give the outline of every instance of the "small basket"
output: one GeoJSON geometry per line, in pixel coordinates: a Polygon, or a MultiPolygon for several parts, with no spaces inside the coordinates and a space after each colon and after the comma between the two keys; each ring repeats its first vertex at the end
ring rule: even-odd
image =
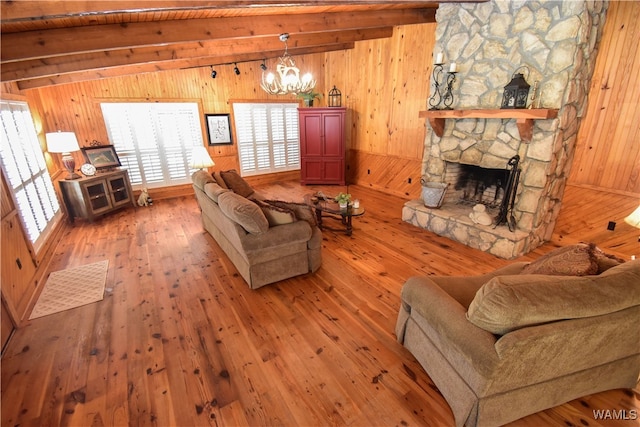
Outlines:
{"type": "Polygon", "coordinates": [[[441,205],[445,195],[449,183],[431,182],[422,182],[422,198],[426,207],[433,208],[439,208],[441,205]]]}

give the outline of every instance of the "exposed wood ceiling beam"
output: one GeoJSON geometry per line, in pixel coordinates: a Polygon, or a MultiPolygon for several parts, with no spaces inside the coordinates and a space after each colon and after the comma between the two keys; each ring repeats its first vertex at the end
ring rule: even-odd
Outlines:
{"type": "Polygon", "coordinates": [[[125,48],[209,40],[215,39],[244,38],[260,36],[275,36],[286,32],[291,34],[293,40],[297,33],[316,32],[378,27],[382,26],[414,24],[434,21],[436,12],[432,9],[412,9],[377,12],[322,14],[300,14],[293,21],[289,15],[271,16],[267,19],[258,20],[252,17],[197,19],[187,21],[181,20],[88,26],[5,34],[1,38],[1,61],[5,62],[40,58],[60,55],[91,52],[125,48]]]}
{"type": "MultiPolygon", "coordinates": [[[[169,48],[147,47],[88,53],[5,63],[1,68],[2,81],[30,80],[38,78],[94,69],[104,69],[129,65],[166,61],[175,61],[188,58],[238,56],[248,53],[258,53],[258,59],[266,59],[283,55],[284,45],[279,39],[272,37],[257,37],[252,39],[231,40],[227,39],[195,43],[175,44],[169,48]],[[271,52],[272,56],[266,55],[271,52]]],[[[295,47],[298,52],[310,53],[309,48],[316,48],[323,45],[328,46],[339,43],[347,43],[371,39],[392,37],[393,27],[368,29],[299,34],[289,46],[291,52],[295,47]]],[[[229,62],[242,62],[242,60],[235,60],[229,62]]],[[[222,62],[210,62],[217,65],[222,62]]]]}
{"type": "MultiPolygon", "coordinates": [[[[179,69],[198,68],[226,64],[239,63],[253,61],[259,61],[266,57],[271,58],[276,57],[282,54],[281,50],[262,52],[255,52],[236,55],[216,56],[200,58],[129,65],[117,68],[99,69],[46,77],[24,80],[17,82],[18,88],[22,90],[40,87],[113,77],[179,69]]],[[[301,49],[295,48],[288,50],[291,55],[320,53],[354,48],[354,42],[349,43],[341,43],[301,49]]]]}
{"type": "MultiPolygon", "coordinates": [[[[227,0],[136,0],[135,2],[118,0],[98,1],[75,0],[71,1],[44,1],[40,0],[18,1],[2,0],[2,21],[7,22],[36,19],[51,19],[74,16],[86,16],[138,12],[151,12],[155,13],[181,11],[216,10],[229,10],[235,14],[260,15],[279,13],[286,8],[289,13],[302,13],[312,7],[314,13],[334,12],[346,7],[351,9],[366,10],[389,8],[437,8],[439,3],[452,2],[461,2],[457,0],[418,0],[410,1],[388,0],[352,0],[348,1],[340,0],[261,0],[257,1],[227,0]]],[[[475,2],[487,0],[464,0],[468,2],[475,2]]]]}

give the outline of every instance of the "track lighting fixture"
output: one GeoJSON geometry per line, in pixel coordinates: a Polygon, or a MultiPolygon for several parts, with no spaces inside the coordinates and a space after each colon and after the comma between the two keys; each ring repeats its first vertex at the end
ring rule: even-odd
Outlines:
{"type": "Polygon", "coordinates": [[[216,72],[213,68],[213,66],[211,66],[211,78],[214,79],[215,79],[217,75],[217,70],[216,72]]]}
{"type": "Polygon", "coordinates": [[[267,61],[263,59],[263,63],[260,66],[260,68],[264,71],[268,70],[267,69],[266,62],[267,61]]]}
{"type": "Polygon", "coordinates": [[[240,71],[237,65],[237,63],[234,63],[234,71],[236,75],[240,75],[240,71]]]}

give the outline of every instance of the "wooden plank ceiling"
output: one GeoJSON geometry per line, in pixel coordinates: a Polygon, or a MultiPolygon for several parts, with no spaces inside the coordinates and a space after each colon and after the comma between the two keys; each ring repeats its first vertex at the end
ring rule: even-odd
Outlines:
{"type": "Polygon", "coordinates": [[[438,3],[449,2],[457,3],[461,0],[420,1],[376,0],[358,1],[312,0],[225,1],[177,0],[132,1],[73,1],[1,0],[1,22],[0,81],[15,82],[22,89],[141,73],[263,60],[282,56],[285,47],[278,36],[289,32],[288,50],[293,56],[353,48],[356,41],[392,36],[393,26],[434,22],[438,3]]]}

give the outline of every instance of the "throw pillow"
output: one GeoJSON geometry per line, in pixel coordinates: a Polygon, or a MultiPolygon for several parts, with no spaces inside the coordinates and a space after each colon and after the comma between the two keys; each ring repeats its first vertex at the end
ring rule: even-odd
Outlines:
{"type": "Polygon", "coordinates": [[[236,193],[246,198],[252,195],[254,192],[253,188],[234,170],[233,170],[219,172],[222,178],[228,187],[236,193]]]}
{"type": "Polygon", "coordinates": [[[292,223],[296,221],[296,217],[293,211],[289,209],[271,205],[260,200],[256,199],[249,199],[259,206],[267,219],[270,227],[274,226],[287,224],[292,223]]]}
{"type": "Polygon", "coordinates": [[[306,221],[310,224],[312,228],[317,226],[317,223],[315,215],[312,209],[307,205],[303,203],[287,202],[276,200],[264,200],[264,202],[277,207],[282,208],[288,209],[294,212],[297,219],[306,221]]]}
{"type": "Polygon", "coordinates": [[[217,203],[220,195],[226,192],[230,192],[232,190],[222,188],[217,184],[213,182],[212,182],[205,184],[204,189],[205,193],[214,201],[217,203]]]}
{"type": "Polygon", "coordinates": [[[268,231],[269,227],[268,221],[260,208],[256,204],[241,196],[233,192],[229,191],[219,195],[218,200],[218,204],[223,213],[229,218],[244,228],[248,233],[255,234],[259,234],[268,231]]]}
{"type": "Polygon", "coordinates": [[[618,257],[614,255],[605,253],[599,248],[592,244],[593,246],[593,251],[598,267],[597,275],[609,269],[625,262],[625,260],[618,257]]]}
{"type": "Polygon", "coordinates": [[[627,262],[598,276],[576,276],[568,277],[508,275],[494,277],[482,286],[477,292],[467,311],[466,316],[469,321],[479,327],[495,334],[501,335],[520,328],[563,320],[598,316],[619,311],[640,303],[640,265],[627,262]]]}
{"type": "Polygon", "coordinates": [[[592,247],[587,244],[582,243],[556,249],[546,254],[523,268],[521,274],[539,274],[550,275],[573,276],[580,276],[597,274],[598,270],[598,265],[592,247]]]}
{"type": "Polygon", "coordinates": [[[212,174],[213,177],[215,181],[221,187],[225,189],[227,189],[229,188],[226,184],[220,173],[220,171],[214,171],[212,174]]]}

